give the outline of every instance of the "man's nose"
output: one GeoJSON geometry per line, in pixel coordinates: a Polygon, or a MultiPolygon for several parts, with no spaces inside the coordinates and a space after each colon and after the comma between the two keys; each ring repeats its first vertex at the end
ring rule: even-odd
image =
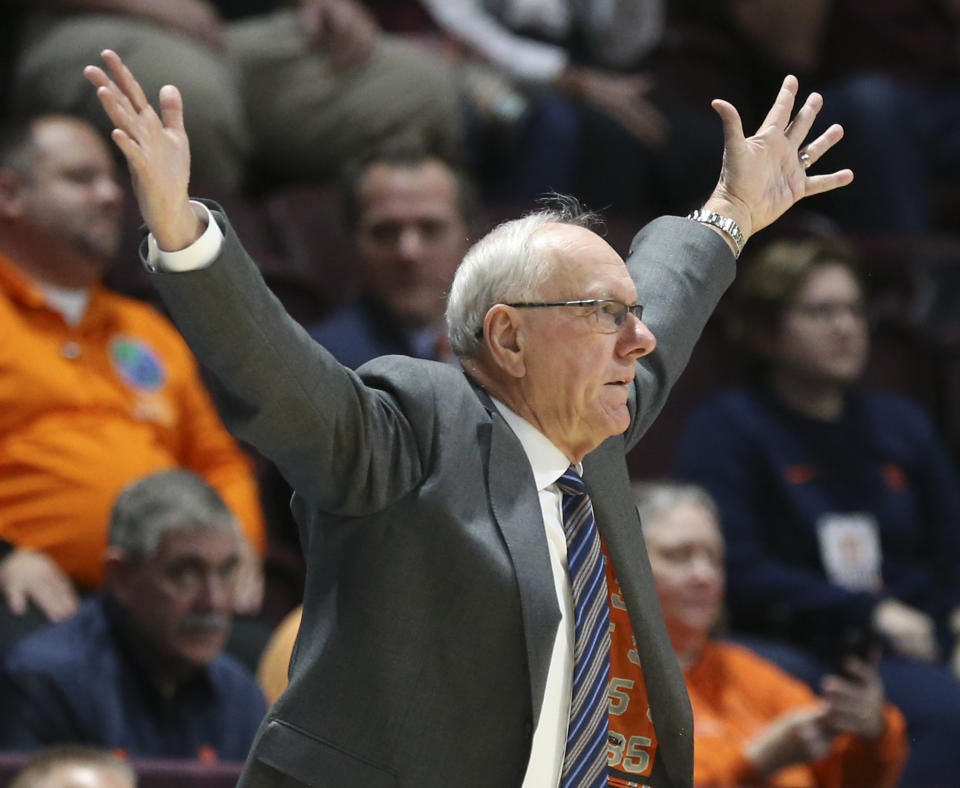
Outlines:
{"type": "Polygon", "coordinates": [[[656,338],[643,321],[629,313],[626,322],[621,330],[619,341],[619,352],[623,355],[638,358],[648,355],[655,349],[657,342],[656,338]]]}
{"type": "Polygon", "coordinates": [[[398,249],[401,255],[404,259],[417,261],[421,258],[424,244],[422,234],[417,228],[411,227],[406,227],[400,231],[398,239],[398,249]]]}
{"type": "Polygon", "coordinates": [[[232,609],[234,592],[234,583],[232,578],[228,579],[220,576],[218,573],[212,572],[206,575],[199,591],[197,599],[198,606],[205,611],[221,612],[232,609]]]}

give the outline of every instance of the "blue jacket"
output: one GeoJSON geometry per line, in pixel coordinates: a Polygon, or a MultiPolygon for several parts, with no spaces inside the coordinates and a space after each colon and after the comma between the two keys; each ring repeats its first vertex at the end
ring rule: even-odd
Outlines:
{"type": "Polygon", "coordinates": [[[16,642],[5,655],[0,674],[0,748],[25,750],[62,742],[125,750],[131,756],[152,757],[195,758],[200,750],[213,751],[220,760],[244,760],[266,710],[264,698],[250,673],[230,657],[222,654],[191,680],[181,685],[172,697],[165,697],[146,679],[146,672],[123,621],[123,613],[109,597],[99,596],[85,602],[74,617],[36,632],[16,642]]]}
{"type": "Polygon", "coordinates": [[[873,608],[886,595],[927,611],[939,622],[941,638],[948,644],[945,617],[960,601],[960,480],[948,454],[922,410],[903,398],[859,389],[848,392],[842,418],[836,423],[818,422],[787,410],[764,389],[738,388],[724,391],[703,404],[689,420],[675,456],[676,476],[703,485],[718,501],[727,544],[728,602],[734,628],[789,639],[815,649],[834,639],[845,625],[866,626],[873,608]],[[882,555],[882,589],[876,593],[849,591],[828,581],[820,557],[816,522],[825,513],[870,513],[877,521],[882,555]]]}

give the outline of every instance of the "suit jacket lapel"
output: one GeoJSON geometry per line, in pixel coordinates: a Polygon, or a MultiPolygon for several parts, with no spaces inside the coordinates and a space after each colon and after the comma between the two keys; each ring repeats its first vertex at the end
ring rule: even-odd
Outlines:
{"type": "Polygon", "coordinates": [[[690,778],[688,764],[692,763],[693,732],[691,711],[683,677],[668,637],[660,609],[638,516],[630,498],[623,490],[629,490],[629,478],[623,458],[623,438],[617,437],[607,441],[584,460],[584,479],[591,496],[599,529],[605,541],[619,583],[623,591],[634,632],[659,744],[651,782],[654,786],[666,784],[656,778],[662,768],[667,772],[669,785],[685,785],[690,778]],[[682,742],[680,747],[670,747],[670,740],[682,742]]]}
{"type": "Polygon", "coordinates": [[[560,616],[543,524],[543,517],[528,461],[519,442],[486,394],[478,389],[478,393],[491,415],[490,449],[487,470],[491,508],[512,560],[519,591],[530,677],[534,729],[539,718],[552,651],[560,616]]]}

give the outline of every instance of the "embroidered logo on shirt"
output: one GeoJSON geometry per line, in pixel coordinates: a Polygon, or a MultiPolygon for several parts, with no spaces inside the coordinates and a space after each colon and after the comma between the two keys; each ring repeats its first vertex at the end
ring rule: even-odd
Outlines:
{"type": "Polygon", "coordinates": [[[905,492],[908,486],[906,475],[901,467],[895,463],[890,462],[883,466],[883,476],[888,489],[894,492],[905,492]]]}
{"type": "Polygon", "coordinates": [[[151,391],[162,387],[166,379],[164,366],[155,351],[147,344],[141,340],[120,335],[110,342],[110,357],[115,370],[119,377],[130,386],[143,390],[151,391]]]}
{"type": "Polygon", "coordinates": [[[809,466],[801,464],[796,464],[787,467],[785,473],[785,477],[788,483],[797,485],[806,483],[812,480],[816,474],[814,469],[809,466]]]}

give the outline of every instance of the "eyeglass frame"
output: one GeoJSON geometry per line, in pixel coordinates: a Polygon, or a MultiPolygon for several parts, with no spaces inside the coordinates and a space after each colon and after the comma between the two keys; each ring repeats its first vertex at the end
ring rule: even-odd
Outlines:
{"type": "MultiPolygon", "coordinates": [[[[613,303],[624,307],[624,322],[627,314],[633,314],[638,321],[642,320],[644,308],[642,304],[629,305],[615,299],[581,299],[577,300],[554,302],[516,302],[504,303],[503,305],[515,308],[573,307],[593,307],[595,319],[600,326],[599,305],[606,303],[613,303]]],[[[613,331],[601,331],[604,333],[613,334],[618,332],[624,323],[620,323],[613,331]]],[[[483,335],[482,326],[476,333],[476,338],[481,339],[483,335]]]]}

